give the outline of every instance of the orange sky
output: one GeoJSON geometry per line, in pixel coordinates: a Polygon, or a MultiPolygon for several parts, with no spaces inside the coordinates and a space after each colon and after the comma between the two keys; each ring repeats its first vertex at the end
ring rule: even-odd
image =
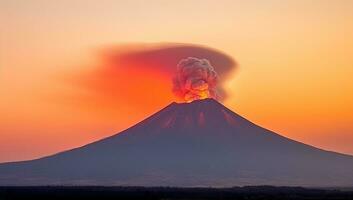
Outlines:
{"type": "MultiPolygon", "coordinates": [[[[126,93],[112,92],[113,98],[92,98],[88,101],[92,88],[81,87],[70,82],[72,77],[85,77],[88,72],[94,72],[102,66],[101,50],[124,44],[136,43],[159,44],[165,42],[193,44],[214,48],[232,57],[239,65],[226,82],[225,87],[229,95],[224,104],[255,123],[286,136],[324,149],[353,154],[353,1],[347,0],[331,1],[327,0],[299,1],[258,0],[242,1],[227,0],[171,1],[156,0],[152,1],[102,1],[66,0],[55,2],[40,0],[19,1],[15,0],[0,1],[0,21],[2,28],[0,32],[0,162],[35,158],[72,148],[115,133],[130,126],[163,107],[173,98],[172,93],[165,92],[170,86],[165,76],[149,71],[136,71],[131,73],[140,74],[142,81],[161,86],[154,91],[159,97],[142,95],[138,98],[136,87],[142,87],[137,83],[129,86],[135,88],[130,91],[126,85],[126,93]]],[[[109,87],[96,87],[98,97],[106,97],[109,87]]],[[[122,75],[112,79],[122,84],[129,79],[122,75]]]]}

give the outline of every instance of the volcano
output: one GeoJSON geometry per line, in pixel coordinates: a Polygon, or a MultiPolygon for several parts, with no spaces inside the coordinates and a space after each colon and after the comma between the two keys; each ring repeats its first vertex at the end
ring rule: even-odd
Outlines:
{"type": "Polygon", "coordinates": [[[188,187],[201,186],[224,187],[244,185],[275,185],[298,186],[353,186],[353,156],[323,150],[292,140],[260,127],[233,112],[213,99],[195,100],[190,103],[172,103],[158,112],[137,124],[120,133],[84,146],[50,156],[34,160],[0,164],[0,185],[108,185],[131,186],[169,186],[188,187]]]}

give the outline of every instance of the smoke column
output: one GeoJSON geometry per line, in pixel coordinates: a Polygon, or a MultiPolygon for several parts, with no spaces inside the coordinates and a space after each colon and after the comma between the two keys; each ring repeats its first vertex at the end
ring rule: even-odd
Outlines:
{"type": "Polygon", "coordinates": [[[186,102],[191,102],[195,100],[202,99],[211,98],[218,99],[217,88],[218,76],[213,67],[207,59],[201,59],[193,57],[189,57],[180,61],[177,66],[177,72],[173,80],[173,90],[174,94],[182,99],[186,102]]]}

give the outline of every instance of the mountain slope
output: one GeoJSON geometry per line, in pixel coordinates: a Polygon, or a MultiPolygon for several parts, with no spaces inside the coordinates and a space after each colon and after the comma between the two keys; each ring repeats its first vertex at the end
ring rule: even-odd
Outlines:
{"type": "Polygon", "coordinates": [[[290,185],[313,186],[347,186],[353,184],[353,157],[332,152],[322,150],[294,141],[262,128],[252,123],[231,111],[213,99],[207,99],[185,104],[173,103],[155,114],[123,132],[85,146],[51,156],[31,161],[0,164],[0,185],[131,185],[154,186],[223,186],[246,185],[290,185]]]}

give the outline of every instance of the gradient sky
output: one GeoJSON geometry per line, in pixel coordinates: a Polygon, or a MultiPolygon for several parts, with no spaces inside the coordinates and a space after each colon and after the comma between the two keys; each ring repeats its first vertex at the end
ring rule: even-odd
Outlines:
{"type": "MultiPolygon", "coordinates": [[[[128,99],[122,92],[121,97],[126,103],[117,102],[113,108],[97,104],[88,105],[74,94],[86,92],[68,82],[70,74],[79,74],[100,65],[99,50],[129,43],[155,43],[168,42],[198,44],[217,49],[232,57],[240,65],[225,84],[229,95],[224,104],[239,114],[264,127],[290,138],[325,149],[353,155],[353,0],[299,0],[285,1],[279,0],[237,1],[233,0],[167,1],[162,0],[144,1],[109,1],[67,0],[57,1],[35,0],[1,0],[0,7],[0,162],[31,159],[72,148],[116,133],[143,119],[166,105],[172,93],[160,94],[163,100],[157,101],[145,95],[135,95],[140,98],[128,99]],[[134,105],[148,105],[143,109],[134,105]]],[[[158,84],[159,78],[150,78],[158,84]]],[[[130,87],[140,87],[136,84],[130,87]]]]}

